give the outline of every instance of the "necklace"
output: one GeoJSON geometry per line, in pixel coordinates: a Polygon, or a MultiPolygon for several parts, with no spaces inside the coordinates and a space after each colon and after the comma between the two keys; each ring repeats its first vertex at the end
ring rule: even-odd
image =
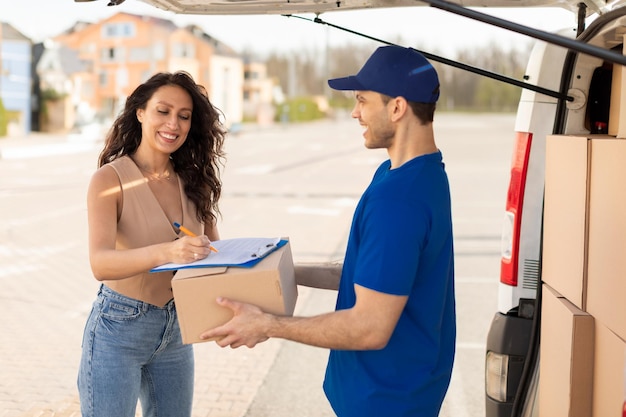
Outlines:
{"type": "Polygon", "coordinates": [[[139,165],[137,165],[141,171],[147,174],[148,174],[148,179],[150,180],[154,180],[158,181],[163,180],[169,180],[173,177],[172,176],[170,172],[169,169],[162,173],[152,172],[145,169],[139,165]]]}

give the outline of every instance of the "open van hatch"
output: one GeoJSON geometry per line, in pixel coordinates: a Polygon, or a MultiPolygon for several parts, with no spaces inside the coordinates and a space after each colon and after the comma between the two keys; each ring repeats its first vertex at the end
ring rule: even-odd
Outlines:
{"type": "MultiPolygon", "coordinates": [[[[336,11],[359,10],[376,8],[428,6],[424,2],[413,0],[140,0],[158,8],[180,14],[233,15],[256,14],[322,13],[336,11]]],[[[605,2],[601,0],[569,0],[564,1],[554,0],[452,0],[453,3],[467,7],[560,7],[577,13],[579,3],[584,3],[588,16],[594,13],[603,14],[622,4],[624,0],[609,1],[605,2]]],[[[125,0],[101,0],[108,1],[109,5],[121,4],[125,0]]],[[[74,0],[78,2],[93,1],[95,0],[74,0]]]]}

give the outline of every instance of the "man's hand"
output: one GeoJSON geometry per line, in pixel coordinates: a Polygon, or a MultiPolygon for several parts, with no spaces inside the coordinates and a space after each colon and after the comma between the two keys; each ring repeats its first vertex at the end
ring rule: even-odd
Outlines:
{"type": "Polygon", "coordinates": [[[249,348],[253,348],[257,344],[265,341],[269,338],[266,333],[273,319],[273,316],[264,312],[256,306],[249,304],[238,302],[220,297],[216,301],[220,306],[229,308],[233,311],[234,316],[230,321],[223,325],[206,331],[200,335],[200,339],[208,339],[217,338],[216,343],[222,347],[230,346],[232,348],[237,348],[244,345],[249,348]]]}

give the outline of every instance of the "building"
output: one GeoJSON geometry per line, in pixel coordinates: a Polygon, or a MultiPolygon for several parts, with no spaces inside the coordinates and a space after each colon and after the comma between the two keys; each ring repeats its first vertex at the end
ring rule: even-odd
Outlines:
{"type": "Polygon", "coordinates": [[[11,136],[28,134],[31,129],[31,67],[32,45],[30,40],[13,27],[7,23],[0,22],[0,98],[5,109],[8,122],[7,131],[3,132],[5,126],[0,126],[0,134],[6,133],[11,136]]]}
{"type": "Polygon", "coordinates": [[[102,118],[114,118],[124,105],[125,99],[135,87],[157,72],[188,71],[197,82],[205,87],[213,104],[223,112],[226,126],[241,122],[243,114],[243,61],[234,50],[208,35],[196,26],[177,27],[173,22],[163,19],[126,13],[118,13],[105,20],[92,24],[78,23],[68,31],[55,37],[55,42],[77,52],[79,61],[88,67],[88,73],[80,75],[80,92],[74,92],[82,108],[96,109],[102,118]]]}
{"type": "Polygon", "coordinates": [[[264,63],[247,59],[244,68],[244,84],[243,89],[244,111],[244,119],[251,120],[263,125],[272,123],[275,118],[275,104],[280,104],[284,99],[283,95],[278,82],[268,77],[266,64],[264,63]]]}
{"type": "Polygon", "coordinates": [[[80,60],[77,52],[51,40],[33,46],[33,60],[34,64],[33,79],[33,93],[38,99],[37,106],[33,106],[33,129],[48,132],[67,131],[78,125],[87,123],[94,119],[97,110],[90,106],[86,99],[90,94],[89,83],[91,75],[91,68],[88,63],[80,60]]]}

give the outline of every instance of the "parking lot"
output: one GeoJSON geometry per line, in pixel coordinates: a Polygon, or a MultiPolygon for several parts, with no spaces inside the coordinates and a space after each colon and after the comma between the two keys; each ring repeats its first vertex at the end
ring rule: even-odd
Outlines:
{"type": "MultiPolygon", "coordinates": [[[[0,328],[0,417],[79,415],[75,382],[83,327],[98,285],[91,276],[88,263],[85,194],[90,175],[95,170],[101,143],[69,141],[63,135],[34,135],[24,138],[0,139],[0,244],[0,276],[4,287],[0,297],[9,315],[0,328]]],[[[295,125],[249,126],[227,139],[220,231],[222,238],[253,236],[289,236],[295,261],[324,261],[342,258],[355,204],[377,166],[386,156],[385,151],[364,149],[359,123],[349,118],[295,125]]],[[[484,351],[486,334],[497,305],[500,236],[512,146],[514,115],[436,114],[435,131],[451,182],[455,239],[458,325],[457,357],[452,382],[441,417],[482,417],[484,413],[484,351]]],[[[196,387],[193,417],[283,417],[324,417],[332,415],[321,389],[327,351],[273,339],[253,349],[221,349],[211,343],[196,344],[196,387]]],[[[333,309],[335,292],[300,288],[296,314],[312,314],[333,309]]]]}

